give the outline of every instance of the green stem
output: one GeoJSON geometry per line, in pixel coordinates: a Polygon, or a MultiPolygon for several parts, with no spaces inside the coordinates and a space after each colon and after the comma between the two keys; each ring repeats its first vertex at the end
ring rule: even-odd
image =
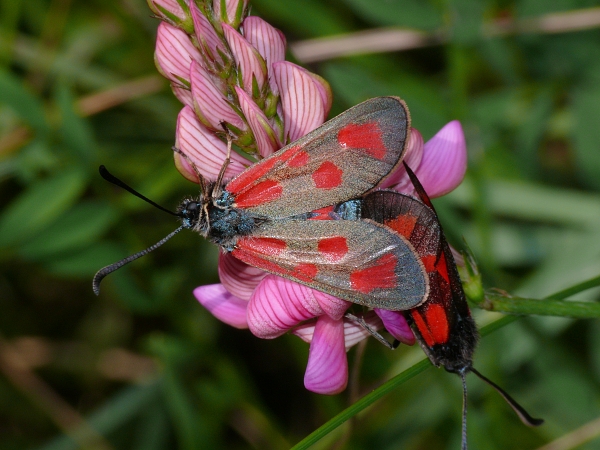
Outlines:
{"type": "MultiPolygon", "coordinates": [[[[516,308],[514,304],[528,305],[545,305],[545,308],[528,306],[532,310],[529,314],[559,315],[567,317],[600,317],[600,304],[576,302],[560,302],[564,299],[577,293],[600,285],[600,276],[599,276],[558,292],[550,296],[545,300],[539,300],[516,298],[507,298],[497,295],[488,296],[494,306],[503,305],[510,310],[509,305],[513,304],[511,312],[515,314],[528,314],[523,312],[526,308],[516,308]],[[554,307],[559,314],[545,312],[554,307]],[[568,309],[560,310],[557,305],[564,305],[568,309]]],[[[432,366],[428,360],[424,359],[394,377],[335,416],[294,446],[291,450],[302,450],[307,449],[329,433],[391,391],[432,366]]],[[[506,316],[482,328],[480,334],[484,336],[519,319],[519,316],[506,316]]]]}
{"type": "Polygon", "coordinates": [[[486,310],[518,315],[539,315],[565,317],[582,319],[587,318],[600,318],[600,303],[592,302],[562,301],[565,299],[577,293],[600,285],[600,276],[598,276],[556,293],[542,300],[538,299],[515,297],[510,297],[499,294],[487,294],[482,302],[475,305],[486,310]]]}

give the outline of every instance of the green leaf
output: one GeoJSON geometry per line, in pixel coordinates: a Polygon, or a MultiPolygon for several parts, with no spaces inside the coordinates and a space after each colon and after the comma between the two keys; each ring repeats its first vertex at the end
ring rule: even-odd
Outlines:
{"type": "Polygon", "coordinates": [[[573,101],[574,127],[574,138],[576,163],[583,180],[587,185],[600,189],[600,178],[598,175],[600,172],[600,128],[598,125],[598,105],[600,105],[600,84],[596,84],[580,89],[575,93],[573,101]]]}
{"type": "Polygon", "coordinates": [[[90,277],[90,292],[91,290],[91,276],[98,270],[103,267],[102,261],[106,261],[115,262],[121,257],[122,253],[117,247],[112,244],[104,242],[98,242],[84,249],[79,250],[66,254],[58,255],[46,262],[46,266],[48,270],[58,275],[76,277],[90,277]]]}
{"type": "Polygon", "coordinates": [[[58,219],[47,228],[43,230],[21,247],[19,251],[23,257],[34,259],[46,258],[58,253],[69,251],[89,245],[105,232],[111,224],[115,221],[116,213],[108,204],[96,202],[87,202],[77,205],[58,219]]]}
{"type": "Polygon", "coordinates": [[[46,119],[42,102],[24,86],[22,81],[10,74],[0,70],[0,103],[5,104],[11,108],[30,126],[38,133],[45,134],[50,130],[46,119]]]}
{"type": "Polygon", "coordinates": [[[79,169],[70,169],[50,178],[35,183],[28,188],[9,205],[0,217],[0,248],[16,245],[31,238],[56,219],[70,207],[81,194],[85,186],[85,175],[79,169]]]}

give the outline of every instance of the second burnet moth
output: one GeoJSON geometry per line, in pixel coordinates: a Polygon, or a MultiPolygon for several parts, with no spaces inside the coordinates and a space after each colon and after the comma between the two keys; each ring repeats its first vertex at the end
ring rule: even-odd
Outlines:
{"type": "MultiPolygon", "coordinates": [[[[245,263],[357,304],[395,311],[403,311],[422,347],[433,364],[462,375],[465,396],[463,415],[463,448],[466,448],[466,373],[471,372],[500,389],[472,368],[472,358],[478,337],[451,252],[432,204],[415,175],[405,166],[420,199],[394,192],[376,190],[377,185],[402,163],[410,130],[410,115],[404,102],[396,97],[379,97],[364,102],[346,111],[305,136],[248,168],[229,182],[222,182],[229,160],[227,156],[216,182],[205,180],[196,169],[201,190],[199,197],[184,200],[174,213],[141,195],[101,167],[100,172],[104,178],[180,219],[182,225],[153,246],[98,271],[93,280],[93,290],[98,295],[100,282],[106,275],[157,248],[183,229],[195,231],[245,263]]],[[[532,418],[505,393],[500,391],[526,424],[537,425],[542,422],[532,418]]]]}

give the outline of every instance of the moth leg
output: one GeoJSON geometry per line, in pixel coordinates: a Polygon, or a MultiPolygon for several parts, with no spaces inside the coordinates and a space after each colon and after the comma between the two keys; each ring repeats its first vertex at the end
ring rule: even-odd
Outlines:
{"type": "Polygon", "coordinates": [[[381,343],[387,347],[392,350],[396,349],[400,343],[396,338],[392,344],[386,339],[372,327],[362,318],[354,315],[350,313],[346,313],[344,317],[356,323],[362,327],[381,343]]]}
{"type": "Polygon", "coordinates": [[[232,143],[232,138],[228,133],[227,138],[227,150],[226,157],[221,168],[215,184],[213,188],[212,194],[213,204],[220,196],[222,192],[222,188],[223,180],[226,170],[230,163],[230,159],[232,143]]]}
{"type": "Polygon", "coordinates": [[[197,177],[203,194],[207,194],[207,183],[205,179],[201,174],[198,168],[194,162],[181,150],[173,145],[172,149],[174,152],[182,156],[190,165],[194,171],[197,177]]]}

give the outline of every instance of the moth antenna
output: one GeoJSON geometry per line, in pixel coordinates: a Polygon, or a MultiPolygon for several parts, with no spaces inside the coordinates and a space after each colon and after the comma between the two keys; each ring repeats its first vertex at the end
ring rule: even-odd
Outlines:
{"type": "Polygon", "coordinates": [[[178,148],[173,145],[172,150],[177,154],[181,155],[192,168],[197,176],[200,187],[203,194],[207,194],[207,183],[204,177],[203,177],[195,163],[190,159],[188,155],[178,148]]]}
{"type": "Polygon", "coordinates": [[[504,399],[517,415],[524,424],[531,427],[539,426],[543,424],[545,420],[537,418],[534,418],[520,405],[506,392],[496,384],[483,375],[479,372],[473,368],[471,368],[471,372],[478,376],[481,380],[485,382],[496,390],[504,399]]]}
{"type": "Polygon", "coordinates": [[[107,181],[113,184],[122,188],[139,198],[159,209],[172,215],[179,217],[180,215],[160,205],[149,199],[134,189],[112,174],[108,171],[104,165],[99,165],[99,171],[100,175],[107,181]]]}
{"type": "Polygon", "coordinates": [[[396,349],[400,343],[396,338],[392,344],[386,339],[377,331],[362,318],[354,315],[350,313],[346,313],[344,317],[348,318],[350,320],[355,322],[362,327],[381,343],[387,347],[392,350],[396,349]]]}
{"type": "Polygon", "coordinates": [[[460,372],[460,376],[462,381],[463,393],[462,421],[462,439],[461,450],[467,450],[467,414],[468,396],[466,379],[466,375],[464,370],[460,372]]]}
{"type": "Polygon", "coordinates": [[[93,277],[93,290],[95,295],[99,296],[99,286],[101,281],[109,274],[117,270],[127,264],[151,252],[161,246],[179,232],[184,229],[184,226],[180,226],[175,230],[158,242],[144,250],[129,256],[113,264],[107,266],[99,270],[93,277]]]}

